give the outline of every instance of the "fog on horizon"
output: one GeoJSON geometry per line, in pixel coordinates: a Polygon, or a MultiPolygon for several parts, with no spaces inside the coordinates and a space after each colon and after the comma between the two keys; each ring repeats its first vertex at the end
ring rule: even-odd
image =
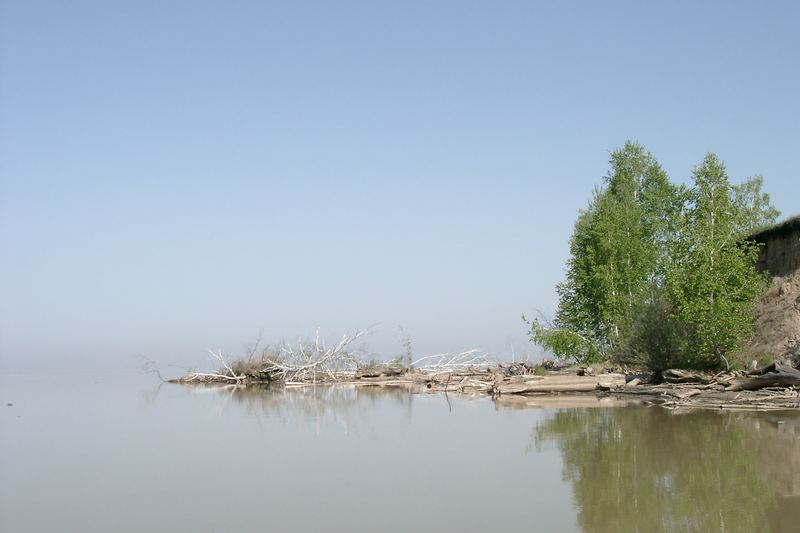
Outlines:
{"type": "Polygon", "coordinates": [[[724,3],[643,5],[632,1],[609,4],[459,3],[377,5],[369,2],[199,4],[195,2],[139,3],[7,1],[0,12],[0,369],[129,368],[145,356],[165,367],[214,366],[205,349],[218,348],[237,356],[260,336],[265,343],[313,335],[318,326],[325,338],[372,327],[364,348],[387,358],[403,352],[402,338],[410,336],[415,356],[479,347],[501,358],[540,354],[528,341],[520,314],[553,313],[574,219],[608,169],[608,152],[633,138],[655,154],[674,181],[685,181],[708,150],[724,159],[733,183],[759,173],[783,217],[800,212],[800,180],[793,159],[800,142],[797,3],[731,5],[724,3]]]}

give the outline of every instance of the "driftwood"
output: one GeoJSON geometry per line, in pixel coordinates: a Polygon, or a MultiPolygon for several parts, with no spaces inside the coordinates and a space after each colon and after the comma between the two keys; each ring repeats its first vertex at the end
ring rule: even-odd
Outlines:
{"type": "Polygon", "coordinates": [[[718,409],[757,410],[800,409],[800,370],[778,362],[763,368],[745,373],[739,372],[721,372],[715,375],[690,371],[672,370],[668,374],[673,381],[655,385],[641,385],[631,386],[632,381],[627,386],[615,391],[621,394],[650,397],[651,401],[669,409],[718,409]]]}
{"type": "Polygon", "coordinates": [[[498,394],[517,394],[549,392],[584,392],[601,391],[624,387],[626,380],[624,374],[602,374],[595,376],[562,375],[546,376],[526,376],[519,378],[512,378],[496,384],[495,389],[498,394]]]}
{"type": "Polygon", "coordinates": [[[674,391],[672,395],[676,398],[681,400],[700,395],[703,394],[701,390],[697,388],[690,388],[686,389],[681,389],[674,391]]]}
{"type": "Polygon", "coordinates": [[[191,372],[180,378],[168,380],[173,383],[191,384],[210,383],[243,384],[262,384],[268,382],[290,383],[295,382],[330,382],[351,379],[358,367],[358,361],[351,351],[351,345],[364,336],[365,332],[359,331],[351,335],[345,334],[336,344],[329,346],[321,338],[318,330],[313,341],[299,339],[296,344],[285,343],[277,347],[266,348],[257,356],[258,343],[250,350],[248,358],[229,363],[221,351],[209,351],[213,358],[221,364],[222,368],[216,372],[191,372]]]}
{"type": "Polygon", "coordinates": [[[751,391],[771,387],[800,387],[800,370],[794,368],[790,366],[776,362],[761,370],[753,371],[749,377],[734,380],[727,390],[732,391],[751,391]]]}
{"type": "Polygon", "coordinates": [[[758,391],[711,391],[689,397],[668,399],[662,403],[664,407],[677,410],[688,409],[753,410],[758,411],[796,409],[800,408],[800,396],[797,391],[790,389],[763,389],[758,391]]]}
{"type": "Polygon", "coordinates": [[[429,381],[426,385],[427,392],[446,392],[469,393],[476,393],[487,394],[492,392],[493,382],[484,380],[469,376],[449,376],[443,379],[443,376],[439,376],[434,380],[429,381]]]}
{"type": "Polygon", "coordinates": [[[697,383],[708,384],[715,378],[712,374],[705,372],[691,370],[675,369],[669,369],[662,372],[662,377],[666,383],[697,383]]]}
{"type": "Polygon", "coordinates": [[[406,368],[399,365],[374,365],[376,366],[360,367],[356,370],[354,377],[355,379],[383,377],[390,376],[398,376],[403,374],[406,372],[406,368]]]}
{"type": "MultiPolygon", "coordinates": [[[[313,342],[299,341],[296,346],[286,345],[247,360],[229,363],[221,352],[210,352],[222,367],[216,372],[200,373],[194,372],[171,382],[198,385],[216,383],[236,387],[269,383],[274,386],[297,387],[328,385],[360,387],[404,387],[410,392],[439,392],[490,396],[501,405],[520,407],[555,406],[561,399],[550,402],[544,395],[592,393],[610,391],[616,395],[625,395],[634,401],[659,404],[672,409],[800,409],[800,370],[782,361],[746,373],[726,371],[715,374],[677,369],[662,372],[664,383],[653,385],[651,375],[610,373],[594,375],[587,368],[545,372],[527,363],[490,363],[485,355],[476,350],[425,357],[407,366],[391,363],[363,365],[349,350],[349,345],[362,335],[356,332],[332,346],[325,346],[318,335],[313,342]]],[[[594,401],[599,395],[585,394],[573,401],[586,407],[605,403],[594,401]]]]}
{"type": "Polygon", "coordinates": [[[449,353],[432,355],[423,357],[412,362],[411,367],[420,370],[433,373],[448,372],[456,372],[478,368],[486,368],[494,366],[487,354],[477,349],[473,349],[453,354],[449,353]]]}

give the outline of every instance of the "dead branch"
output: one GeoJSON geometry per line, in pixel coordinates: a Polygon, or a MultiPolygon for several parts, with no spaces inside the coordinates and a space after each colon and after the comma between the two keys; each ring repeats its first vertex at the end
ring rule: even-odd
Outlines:
{"type": "Polygon", "coordinates": [[[437,354],[423,357],[413,362],[412,367],[431,373],[452,372],[474,368],[485,368],[494,364],[489,359],[488,354],[477,349],[473,349],[453,354],[451,353],[437,354]]]}
{"type": "Polygon", "coordinates": [[[351,345],[365,335],[365,331],[358,331],[353,334],[346,334],[333,346],[327,346],[321,338],[318,329],[312,344],[299,338],[296,345],[284,344],[276,354],[265,354],[262,360],[261,371],[270,375],[275,379],[285,382],[301,382],[334,381],[353,377],[358,367],[358,360],[352,352],[351,345]]]}
{"type": "Polygon", "coordinates": [[[196,383],[217,382],[221,381],[239,384],[244,382],[248,377],[244,374],[237,374],[231,366],[225,359],[220,349],[216,352],[209,349],[208,351],[214,359],[218,360],[222,364],[223,368],[219,372],[213,373],[190,372],[178,380],[172,380],[184,383],[196,383]]]}

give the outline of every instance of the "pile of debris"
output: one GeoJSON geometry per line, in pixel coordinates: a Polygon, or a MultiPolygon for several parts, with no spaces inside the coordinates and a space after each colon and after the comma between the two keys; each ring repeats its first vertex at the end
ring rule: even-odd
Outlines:
{"type": "Polygon", "coordinates": [[[419,384],[426,391],[489,395],[496,398],[511,395],[539,396],[566,393],[600,393],[606,396],[613,394],[636,396],[669,408],[703,408],[760,410],[800,408],[800,370],[780,361],[763,368],[746,372],[725,372],[715,373],[675,369],[664,371],[656,384],[656,376],[643,374],[602,373],[595,375],[588,369],[573,369],[542,373],[540,369],[524,363],[503,364],[481,368],[467,368],[449,371],[431,372],[394,366],[376,367],[358,372],[352,383],[360,385],[386,385],[419,384]]]}
{"type": "Polygon", "coordinates": [[[475,351],[426,357],[410,364],[390,363],[360,364],[345,348],[350,337],[346,339],[330,349],[318,344],[289,354],[295,358],[261,360],[258,365],[229,364],[220,353],[213,354],[222,363],[222,369],[212,373],[191,373],[172,382],[187,384],[221,383],[245,386],[267,382],[286,387],[297,387],[326,384],[346,384],[359,387],[374,386],[392,387],[403,386],[412,391],[483,395],[495,398],[514,395],[540,396],[558,394],[625,395],[672,408],[773,409],[800,409],[800,371],[787,362],[778,361],[766,367],[745,372],[723,372],[715,373],[676,369],[663,371],[659,376],[605,371],[595,375],[590,368],[555,369],[549,370],[525,362],[493,363],[482,353],[475,351]]]}
{"type": "Polygon", "coordinates": [[[670,408],[700,408],[761,410],[774,409],[800,409],[800,371],[785,363],[776,362],[766,367],[746,372],[721,372],[716,374],[696,371],[672,369],[662,372],[663,382],[658,384],[644,383],[638,379],[629,381],[623,389],[616,391],[625,394],[646,395],[658,400],[661,405],[670,408]]]}

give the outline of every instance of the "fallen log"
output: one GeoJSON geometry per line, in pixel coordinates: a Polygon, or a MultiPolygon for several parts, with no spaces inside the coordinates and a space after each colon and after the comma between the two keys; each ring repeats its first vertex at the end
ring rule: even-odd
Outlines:
{"type": "Polygon", "coordinates": [[[682,398],[678,397],[665,401],[661,405],[667,408],[681,410],[704,409],[751,410],[758,411],[792,409],[800,408],[800,397],[797,392],[790,389],[784,389],[770,390],[764,389],[759,391],[736,392],[732,391],[716,392],[710,392],[682,398]]]}
{"type": "Polygon", "coordinates": [[[359,367],[356,371],[354,377],[355,379],[368,378],[373,378],[389,376],[396,376],[404,374],[406,372],[406,368],[398,365],[375,365],[377,366],[359,367]]]}
{"type": "Polygon", "coordinates": [[[769,387],[789,387],[791,386],[800,387],[800,370],[794,368],[777,362],[770,366],[771,370],[745,378],[730,381],[732,384],[725,389],[729,391],[734,391],[757,390],[769,387]]]}
{"type": "Polygon", "coordinates": [[[678,369],[669,369],[662,372],[662,378],[669,383],[697,383],[708,384],[713,380],[713,376],[706,372],[678,369]]]}
{"type": "Polygon", "coordinates": [[[767,373],[776,371],[776,363],[774,362],[760,368],[755,368],[746,372],[747,376],[755,376],[762,375],[767,373]]]}
{"type": "Polygon", "coordinates": [[[685,399],[702,394],[701,390],[694,388],[689,388],[687,389],[678,389],[671,393],[671,396],[681,400],[685,399]]]}
{"type": "Polygon", "coordinates": [[[583,392],[600,391],[624,387],[626,380],[624,374],[602,374],[595,376],[560,375],[548,376],[519,376],[514,379],[506,380],[495,384],[495,392],[499,394],[520,394],[540,392],[583,392]]]}

